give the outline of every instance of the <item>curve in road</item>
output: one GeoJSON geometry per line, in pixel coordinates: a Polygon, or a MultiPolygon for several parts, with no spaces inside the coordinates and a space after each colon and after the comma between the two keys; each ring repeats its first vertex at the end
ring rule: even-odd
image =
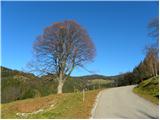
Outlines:
{"type": "Polygon", "coordinates": [[[100,95],[95,109],[93,115],[92,113],[92,118],[118,118],[137,119],[141,119],[150,118],[148,119],[155,118],[159,118],[159,109],[158,105],[156,105],[140,97],[132,92],[132,90],[135,86],[136,85],[132,85],[130,86],[120,87],[103,90],[100,95]]]}

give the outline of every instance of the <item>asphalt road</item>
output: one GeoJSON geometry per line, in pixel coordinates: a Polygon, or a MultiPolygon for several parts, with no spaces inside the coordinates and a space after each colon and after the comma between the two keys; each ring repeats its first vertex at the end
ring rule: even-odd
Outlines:
{"type": "Polygon", "coordinates": [[[136,87],[132,85],[133,86],[130,86],[120,87],[103,90],[99,96],[97,104],[94,111],[92,115],[92,118],[112,118],[116,118],[140,119],[150,118],[149,119],[155,118],[159,118],[159,114],[158,105],[156,105],[140,97],[132,92],[133,87],[136,87]]]}

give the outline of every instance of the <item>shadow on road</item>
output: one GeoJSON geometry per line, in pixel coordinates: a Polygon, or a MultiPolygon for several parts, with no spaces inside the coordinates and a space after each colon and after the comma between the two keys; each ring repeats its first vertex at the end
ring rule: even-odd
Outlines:
{"type": "Polygon", "coordinates": [[[140,110],[136,110],[138,111],[146,116],[150,119],[158,119],[160,117],[156,116],[156,117],[145,112],[140,110]]]}

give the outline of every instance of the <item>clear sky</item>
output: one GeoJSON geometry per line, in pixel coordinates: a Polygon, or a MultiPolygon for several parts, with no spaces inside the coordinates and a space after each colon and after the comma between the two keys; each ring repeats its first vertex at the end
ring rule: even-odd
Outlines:
{"type": "MultiPolygon", "coordinates": [[[[146,45],[152,42],[152,40],[147,34],[148,30],[147,25],[149,21],[158,15],[158,2],[2,2],[2,65],[10,68],[15,69],[21,70],[26,68],[26,64],[32,59],[32,45],[38,35],[42,34],[44,28],[48,26],[57,21],[69,20],[71,19],[76,21],[87,30],[94,43],[96,47],[96,55],[94,62],[86,64],[85,66],[88,70],[92,71],[96,74],[109,75],[115,75],[124,72],[130,71],[143,60],[144,56],[143,50],[146,45]]],[[[75,71],[71,74],[75,76],[91,74],[86,71],[82,69],[75,69],[75,71]]]]}

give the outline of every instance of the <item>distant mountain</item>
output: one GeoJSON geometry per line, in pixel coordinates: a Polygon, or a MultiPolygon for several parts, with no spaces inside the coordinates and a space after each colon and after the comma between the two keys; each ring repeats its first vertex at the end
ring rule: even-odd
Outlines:
{"type": "MultiPolygon", "coordinates": [[[[52,79],[56,78],[55,77],[55,75],[45,75],[40,77],[33,75],[35,74],[30,73],[26,73],[21,71],[9,69],[10,68],[2,67],[1,65],[1,75],[2,77],[9,76],[18,75],[27,77],[33,80],[34,79],[41,79],[39,78],[47,80],[52,79]]],[[[78,76],[71,76],[71,78],[78,79],[84,79],[91,80],[98,79],[111,80],[115,79],[121,75],[112,76],[108,76],[96,74],[94,74],[92,75],[78,76]]]]}
{"type": "Polygon", "coordinates": [[[72,76],[72,78],[79,79],[85,79],[89,80],[100,79],[108,80],[112,80],[113,79],[109,76],[100,75],[96,74],[91,75],[81,76],[75,77],[77,76],[72,76]]]}

